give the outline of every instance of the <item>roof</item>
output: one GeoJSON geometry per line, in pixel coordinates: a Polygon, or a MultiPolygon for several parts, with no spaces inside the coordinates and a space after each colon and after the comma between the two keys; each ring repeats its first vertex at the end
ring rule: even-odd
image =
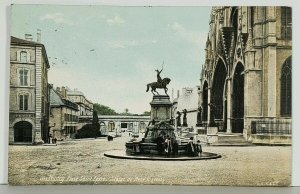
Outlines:
{"type": "Polygon", "coordinates": [[[59,94],[52,88],[50,90],[50,106],[60,106],[64,105],[64,104],[59,94]]]}
{"type": "Polygon", "coordinates": [[[67,95],[70,96],[83,96],[86,101],[91,104],[93,104],[91,101],[86,98],[83,92],[76,90],[67,90],[67,95]]]}
{"type": "Polygon", "coordinates": [[[80,95],[84,96],[83,92],[79,91],[69,90],[67,92],[68,95],[80,95]]]}
{"type": "Polygon", "coordinates": [[[59,107],[63,106],[71,108],[75,110],[78,110],[78,106],[77,104],[65,99],[62,99],[60,95],[52,88],[50,90],[50,106],[53,107],[59,107]]]}
{"type": "Polygon", "coordinates": [[[50,67],[46,51],[45,46],[41,43],[36,42],[32,41],[30,41],[22,39],[12,36],[11,37],[11,45],[17,45],[32,46],[41,46],[43,48],[42,51],[44,53],[46,62],[48,68],[50,68],[50,67]]]}
{"type": "Polygon", "coordinates": [[[13,43],[25,45],[38,45],[43,46],[43,44],[37,42],[31,41],[26,40],[22,39],[12,36],[11,37],[11,43],[13,43]]]}

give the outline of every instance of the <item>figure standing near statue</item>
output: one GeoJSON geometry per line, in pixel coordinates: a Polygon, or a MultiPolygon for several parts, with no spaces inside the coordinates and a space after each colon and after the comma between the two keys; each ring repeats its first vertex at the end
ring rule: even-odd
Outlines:
{"type": "Polygon", "coordinates": [[[183,125],[182,126],[184,127],[188,127],[187,120],[187,111],[185,108],[183,111],[183,125]]]}
{"type": "Polygon", "coordinates": [[[155,125],[156,122],[155,119],[151,119],[153,120],[149,121],[148,126],[148,128],[151,124],[152,126],[155,125]]]}
{"type": "Polygon", "coordinates": [[[181,114],[178,110],[177,112],[177,115],[176,120],[177,124],[176,122],[177,126],[177,127],[181,127],[181,114]]]}
{"type": "Polygon", "coordinates": [[[198,109],[197,118],[197,122],[196,126],[201,126],[202,124],[202,109],[201,105],[198,109]]]}

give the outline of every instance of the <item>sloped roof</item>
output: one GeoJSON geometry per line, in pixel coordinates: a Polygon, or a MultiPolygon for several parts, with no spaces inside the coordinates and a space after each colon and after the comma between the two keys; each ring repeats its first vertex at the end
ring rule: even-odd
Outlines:
{"type": "Polygon", "coordinates": [[[64,104],[59,94],[52,88],[50,90],[50,106],[63,106],[64,104]]]}
{"type": "Polygon", "coordinates": [[[80,95],[84,96],[84,93],[80,91],[68,90],[67,89],[67,94],[70,95],[80,95]]]}
{"type": "Polygon", "coordinates": [[[50,90],[50,106],[53,107],[58,107],[63,106],[76,110],[78,110],[78,106],[77,104],[70,101],[66,99],[62,99],[60,95],[61,94],[58,94],[52,87],[50,90]]]}
{"type": "Polygon", "coordinates": [[[12,36],[11,37],[11,43],[13,43],[25,45],[25,44],[28,45],[41,45],[42,47],[43,44],[37,42],[31,41],[26,40],[22,39],[12,36]]]}

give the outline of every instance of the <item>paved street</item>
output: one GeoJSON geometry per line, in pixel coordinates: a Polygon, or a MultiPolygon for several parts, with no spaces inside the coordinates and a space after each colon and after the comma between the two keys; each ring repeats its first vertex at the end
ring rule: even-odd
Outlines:
{"type": "Polygon", "coordinates": [[[222,158],[213,160],[187,161],[146,161],[114,159],[103,156],[104,151],[115,149],[124,149],[124,143],[127,137],[121,137],[109,142],[105,139],[74,140],[70,141],[59,142],[57,146],[18,146],[14,145],[9,147],[9,182],[12,184],[118,184],[173,184],[202,185],[217,185],[280,186],[289,185],[291,177],[291,146],[264,146],[242,147],[203,147],[204,151],[217,153],[222,155],[222,158]]]}

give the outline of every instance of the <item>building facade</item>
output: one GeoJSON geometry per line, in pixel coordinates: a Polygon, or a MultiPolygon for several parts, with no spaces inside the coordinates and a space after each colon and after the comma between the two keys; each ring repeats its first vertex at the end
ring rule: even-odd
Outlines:
{"type": "Polygon", "coordinates": [[[218,132],[243,134],[244,138],[248,141],[252,141],[258,143],[264,143],[267,136],[269,143],[291,142],[291,120],[292,112],[291,99],[292,89],[291,85],[292,81],[292,21],[291,8],[287,7],[277,7],[213,7],[209,24],[210,28],[206,45],[206,56],[205,63],[202,68],[200,93],[199,98],[199,104],[202,108],[202,120],[210,126],[218,126],[218,132]]]}
{"type": "MultiPolygon", "coordinates": [[[[100,130],[102,135],[115,134],[121,133],[123,131],[128,131],[134,134],[145,133],[147,127],[150,121],[150,116],[145,116],[125,115],[99,115],[98,118],[99,118],[100,130]]],[[[79,124],[81,127],[86,124],[92,122],[92,116],[80,116],[79,119],[79,124]]]]}
{"type": "Polygon", "coordinates": [[[48,74],[48,69],[50,68],[46,52],[44,45],[39,42],[33,42],[32,39],[25,40],[11,36],[10,59],[10,102],[9,115],[9,144],[18,143],[40,143],[48,140],[49,129],[48,125],[49,121],[49,97],[48,74]]]}
{"type": "MultiPolygon", "coordinates": [[[[200,90],[199,86],[195,86],[197,87],[186,87],[182,89],[182,91],[181,96],[178,91],[178,95],[177,98],[173,100],[173,115],[177,116],[177,112],[178,110],[181,114],[180,120],[181,119],[180,123],[183,124],[183,118],[185,108],[186,110],[186,120],[187,126],[185,127],[192,128],[196,128],[197,122],[198,107],[199,91],[200,90]]],[[[174,121],[175,125],[178,123],[174,121]]]]}
{"type": "Polygon", "coordinates": [[[78,104],[79,110],[79,115],[82,116],[88,116],[93,115],[93,103],[84,96],[83,92],[76,90],[71,90],[67,88],[63,87],[62,88],[62,92],[65,93],[66,93],[67,99],[77,104],[78,104]]]}
{"type": "Polygon", "coordinates": [[[56,138],[58,140],[63,140],[70,137],[74,134],[75,134],[78,128],[79,115],[79,111],[78,106],[77,104],[66,99],[60,92],[55,90],[52,87],[50,90],[50,115],[49,119],[50,133],[52,137],[52,138],[56,138]]]}

